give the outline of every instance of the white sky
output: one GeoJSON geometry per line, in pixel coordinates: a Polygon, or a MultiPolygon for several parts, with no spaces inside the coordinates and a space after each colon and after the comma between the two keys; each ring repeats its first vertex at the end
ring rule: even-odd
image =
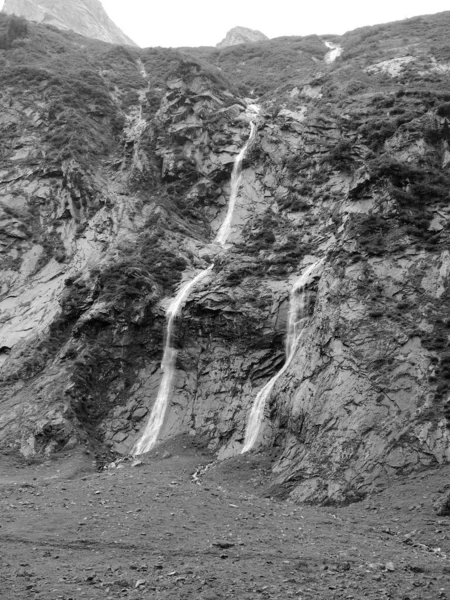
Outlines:
{"type": "Polygon", "coordinates": [[[357,27],[450,10],[450,0],[278,0],[265,3],[264,0],[228,0],[218,3],[205,0],[101,0],[110,17],[125,33],[141,46],[187,46],[216,45],[225,35],[228,30],[238,25],[260,30],[270,38],[285,35],[332,34],[340,34],[357,27]]]}
{"type": "Polygon", "coordinates": [[[443,11],[450,10],[450,0],[270,0],[227,0],[219,2],[203,0],[101,0],[109,15],[123,31],[141,46],[188,46],[215,45],[222,40],[228,30],[238,25],[260,30],[270,38],[285,35],[299,35],[335,33],[339,34],[357,27],[443,11]]]}

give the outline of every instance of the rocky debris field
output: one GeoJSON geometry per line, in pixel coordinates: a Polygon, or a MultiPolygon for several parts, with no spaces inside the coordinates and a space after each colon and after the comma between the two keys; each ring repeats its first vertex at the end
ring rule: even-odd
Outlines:
{"type": "Polygon", "coordinates": [[[367,497],[364,501],[344,507],[313,507],[269,497],[266,482],[272,459],[264,454],[250,454],[219,463],[195,445],[195,438],[178,437],[137,461],[125,461],[102,472],[95,472],[90,455],[74,453],[39,464],[18,464],[10,457],[3,457],[0,475],[1,499],[0,556],[0,595],[2,599],[88,600],[124,598],[137,600],[168,599],[305,599],[434,599],[450,597],[450,517],[435,515],[435,502],[449,491],[450,471],[448,467],[396,481],[387,491],[367,497]]]}

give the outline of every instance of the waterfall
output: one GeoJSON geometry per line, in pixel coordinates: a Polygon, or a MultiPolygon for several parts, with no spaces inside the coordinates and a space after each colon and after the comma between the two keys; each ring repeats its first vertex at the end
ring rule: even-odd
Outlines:
{"type": "Polygon", "coordinates": [[[231,224],[233,216],[242,173],[242,163],[249,147],[255,136],[256,130],[256,126],[254,122],[249,123],[251,127],[249,139],[235,159],[231,179],[231,187],[227,213],[225,219],[220,228],[216,236],[215,241],[223,246],[226,242],[231,231],[231,224]]]}
{"type": "MultiPolygon", "coordinates": [[[[161,366],[163,374],[155,403],[148,422],[142,435],[131,451],[133,457],[150,451],[156,443],[163,425],[175,374],[175,367],[177,351],[172,345],[173,332],[176,319],[179,314],[191,291],[212,269],[214,264],[207,269],[202,271],[191,281],[184,284],[170,304],[166,312],[167,325],[165,346],[161,366]]],[[[229,235],[241,177],[242,163],[249,146],[253,140],[256,132],[256,125],[251,121],[250,137],[235,159],[231,180],[231,190],[227,213],[226,217],[214,240],[223,246],[229,235]]],[[[253,113],[258,112],[253,109],[253,113]]]]}
{"type": "Polygon", "coordinates": [[[256,397],[250,412],[245,434],[244,444],[241,452],[244,453],[252,449],[256,442],[262,425],[266,403],[276,383],[288,368],[294,357],[302,337],[309,314],[309,295],[304,289],[312,272],[323,262],[321,260],[309,266],[295,283],[291,291],[288,318],[288,329],[285,348],[286,360],[280,371],[273,377],[268,382],[260,391],[256,397]]]}
{"type": "Polygon", "coordinates": [[[184,284],[170,304],[166,312],[167,325],[165,346],[161,364],[161,368],[163,375],[159,388],[157,398],[153,407],[149,420],[141,437],[134,447],[131,453],[134,456],[150,451],[156,443],[162,426],[169,401],[169,395],[171,391],[175,370],[175,365],[177,353],[176,349],[172,347],[174,325],[175,321],[188,297],[191,291],[212,269],[214,265],[212,265],[208,268],[198,273],[194,279],[184,284]]]}
{"type": "Polygon", "coordinates": [[[325,44],[330,50],[331,51],[327,53],[325,57],[325,62],[328,63],[332,63],[342,54],[343,50],[344,49],[340,46],[336,45],[331,42],[325,40],[325,44]]]}

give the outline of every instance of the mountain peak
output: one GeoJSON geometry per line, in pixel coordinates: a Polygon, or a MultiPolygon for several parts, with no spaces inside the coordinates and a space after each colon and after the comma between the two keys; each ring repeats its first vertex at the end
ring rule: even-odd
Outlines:
{"type": "Polygon", "coordinates": [[[268,40],[269,38],[261,32],[257,30],[253,30],[249,28],[237,26],[232,29],[228,31],[225,38],[219,43],[215,46],[218,48],[223,48],[239,44],[243,44],[268,40]]]}
{"type": "Polygon", "coordinates": [[[35,22],[53,25],[60,29],[73,31],[84,36],[115,44],[136,46],[136,44],[121,31],[108,16],[103,6],[99,0],[5,0],[3,12],[9,14],[14,14],[35,22]]]}

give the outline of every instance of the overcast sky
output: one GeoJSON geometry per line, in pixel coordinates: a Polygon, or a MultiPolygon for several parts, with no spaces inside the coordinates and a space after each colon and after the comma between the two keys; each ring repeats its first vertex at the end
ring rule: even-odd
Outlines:
{"type": "Polygon", "coordinates": [[[142,46],[187,46],[214,45],[221,41],[229,29],[238,25],[260,30],[270,38],[285,35],[298,35],[335,33],[339,34],[357,27],[443,11],[450,10],[450,0],[279,0],[268,2],[261,0],[227,0],[220,2],[204,0],[101,0],[109,15],[132,39],[142,46]]]}
{"type": "Polygon", "coordinates": [[[228,0],[218,3],[206,0],[101,0],[108,14],[125,33],[141,46],[187,46],[216,45],[225,35],[228,30],[238,25],[260,30],[270,38],[285,35],[297,35],[342,33],[357,27],[396,20],[424,14],[430,14],[450,9],[450,0],[278,0],[265,3],[261,0],[228,0]]]}

